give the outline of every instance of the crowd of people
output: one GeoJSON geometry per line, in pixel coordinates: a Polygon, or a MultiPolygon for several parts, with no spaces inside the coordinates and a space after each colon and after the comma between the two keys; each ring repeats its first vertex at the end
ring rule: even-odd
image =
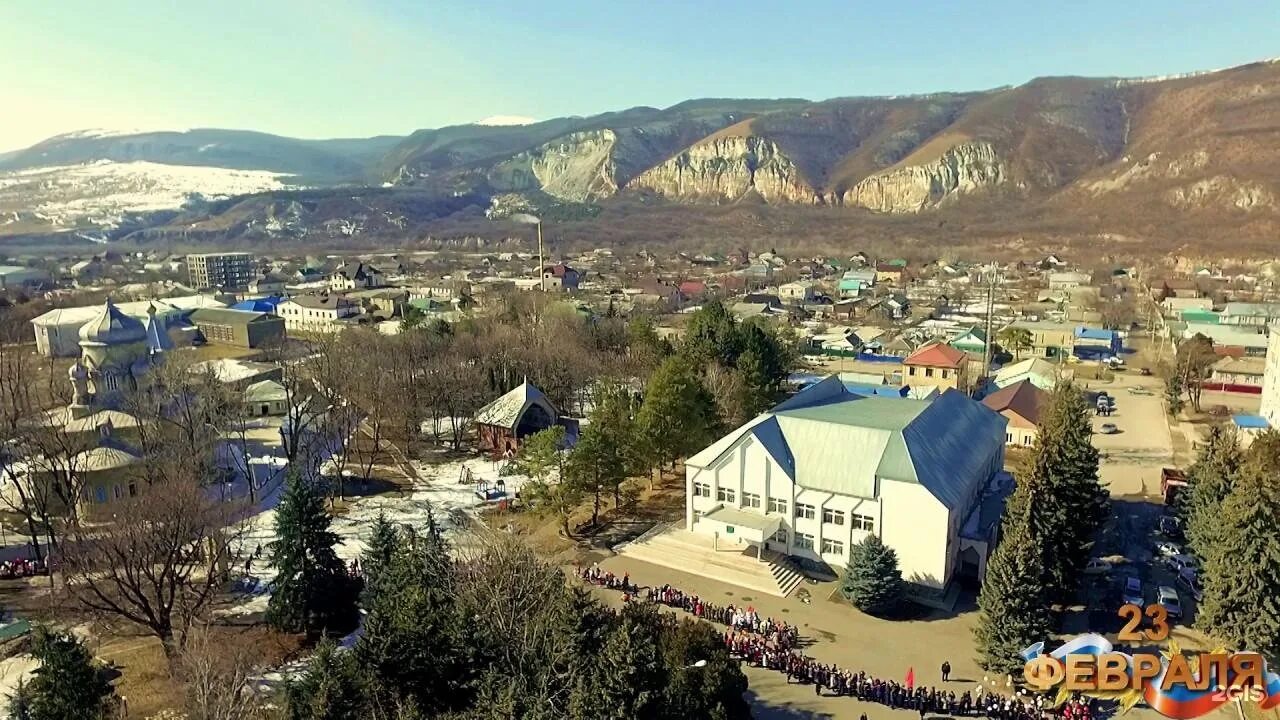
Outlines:
{"type": "Polygon", "coordinates": [[[606,588],[622,591],[625,595],[624,599],[629,600],[631,596],[637,593],[638,588],[630,582],[629,573],[618,576],[611,572],[602,570],[597,564],[590,567],[577,567],[577,576],[584,582],[606,588]]]}
{"type": "MultiPolygon", "coordinates": [[[[788,682],[811,683],[816,694],[847,696],[897,709],[915,710],[922,718],[929,714],[943,714],[954,717],[986,717],[995,720],[1042,720],[1046,713],[1041,695],[1028,699],[1016,698],[981,690],[960,692],[881,679],[820,662],[797,651],[800,637],[796,626],[760,616],[752,607],[717,606],[668,585],[639,589],[631,585],[627,575],[620,579],[596,566],[589,569],[579,568],[580,578],[597,585],[623,590],[629,602],[633,597],[683,610],[697,617],[726,626],[724,641],[730,653],[744,662],[786,674],[788,682]]],[[[1058,708],[1055,714],[1063,720],[1092,720],[1092,707],[1087,699],[1075,699],[1058,708]]],[[[944,681],[949,680],[950,664],[944,662],[941,669],[944,681]]]]}
{"type": "Polygon", "coordinates": [[[656,588],[645,588],[645,600],[686,611],[696,617],[730,627],[730,633],[736,631],[741,638],[750,638],[753,642],[787,652],[797,647],[799,640],[798,628],[785,622],[759,616],[754,607],[738,608],[733,605],[721,606],[705,602],[699,596],[687,594],[667,584],[656,588]]]}

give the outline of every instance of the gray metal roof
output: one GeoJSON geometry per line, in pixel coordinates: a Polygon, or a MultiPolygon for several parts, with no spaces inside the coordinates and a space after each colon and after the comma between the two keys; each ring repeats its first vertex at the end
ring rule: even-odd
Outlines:
{"type": "Polygon", "coordinates": [[[780,466],[802,488],[868,498],[877,496],[877,478],[920,484],[949,508],[963,510],[1002,453],[1006,419],[957,391],[949,390],[932,401],[874,396],[863,397],[847,392],[837,376],[830,376],[732,432],[686,461],[692,467],[710,467],[748,437],[760,442],[780,466]]]}

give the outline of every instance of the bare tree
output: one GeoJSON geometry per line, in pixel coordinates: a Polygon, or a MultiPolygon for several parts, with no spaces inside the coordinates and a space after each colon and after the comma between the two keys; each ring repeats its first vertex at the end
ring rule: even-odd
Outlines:
{"type": "Polygon", "coordinates": [[[109,522],[102,525],[78,524],[72,527],[64,548],[64,576],[68,590],[85,608],[132,622],[160,640],[170,661],[177,661],[191,626],[206,615],[237,558],[238,539],[243,532],[244,502],[214,499],[195,478],[168,478],[163,485],[117,502],[109,522]]]}
{"type": "Polygon", "coordinates": [[[188,700],[186,709],[190,720],[244,720],[266,716],[266,709],[254,691],[253,678],[262,668],[260,663],[262,655],[253,638],[236,636],[226,632],[217,635],[207,623],[191,627],[180,660],[181,677],[186,683],[188,700]]]}
{"type": "Polygon", "coordinates": [[[102,516],[71,523],[63,550],[65,580],[69,591],[85,608],[135,623],[160,640],[171,663],[178,660],[188,629],[209,610],[237,558],[238,539],[251,506],[245,499],[210,491],[221,478],[216,459],[227,414],[240,408],[227,388],[207,371],[200,371],[176,356],[153,368],[124,399],[124,405],[136,418],[142,461],[132,466],[130,495],[102,508],[102,516]]]}

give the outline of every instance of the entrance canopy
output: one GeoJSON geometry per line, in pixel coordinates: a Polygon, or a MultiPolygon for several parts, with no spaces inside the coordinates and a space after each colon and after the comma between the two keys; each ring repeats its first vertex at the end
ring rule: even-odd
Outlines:
{"type": "Polygon", "coordinates": [[[722,505],[704,515],[699,522],[722,526],[717,529],[722,537],[733,538],[741,541],[762,544],[776,533],[781,523],[781,517],[769,516],[722,505]]]}

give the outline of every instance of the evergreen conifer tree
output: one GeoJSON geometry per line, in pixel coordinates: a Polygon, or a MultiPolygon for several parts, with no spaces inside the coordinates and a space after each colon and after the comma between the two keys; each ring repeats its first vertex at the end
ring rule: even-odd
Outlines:
{"type": "Polygon", "coordinates": [[[863,612],[874,615],[882,615],[890,612],[902,602],[904,587],[895,551],[884,543],[877,535],[873,534],[851,547],[848,564],[841,588],[842,594],[863,612]]]}
{"type": "Polygon", "coordinates": [[[95,665],[91,654],[73,634],[57,632],[38,626],[34,631],[32,654],[39,663],[30,681],[19,686],[10,703],[10,717],[20,720],[102,720],[115,717],[118,699],[103,670],[95,665]]]}
{"type": "Polygon", "coordinates": [[[1223,639],[1235,649],[1253,651],[1274,658],[1280,651],[1280,479],[1266,467],[1267,463],[1250,458],[1235,480],[1219,511],[1220,530],[1212,535],[1204,575],[1204,598],[1198,609],[1197,624],[1207,632],[1223,639]]]}
{"type": "Polygon", "coordinates": [[[387,517],[384,511],[380,511],[374,522],[367,547],[361,559],[361,566],[365,584],[362,594],[362,602],[366,607],[372,604],[372,600],[378,591],[378,583],[384,569],[389,565],[397,545],[397,530],[387,517]]]}
{"type": "MultiPolygon", "coordinates": [[[[1058,599],[1069,598],[1078,585],[1096,532],[1108,514],[1107,492],[1098,479],[1098,454],[1092,443],[1092,426],[1083,394],[1071,383],[1059,383],[1054,390],[1037,438],[1031,460],[1022,470],[1018,485],[1036,489],[1035,503],[1027,520],[1032,543],[1041,551],[1042,583],[1058,599]]],[[[1010,501],[1017,502],[1020,497],[1016,494],[1010,501]]]]}
{"type": "Polygon", "coordinates": [[[364,622],[364,632],[355,645],[354,652],[358,665],[365,669],[374,682],[372,695],[376,706],[385,711],[411,701],[423,713],[436,713],[465,707],[469,697],[462,686],[467,664],[464,620],[455,601],[452,571],[448,557],[438,557],[447,550],[437,528],[429,527],[422,535],[400,536],[390,563],[384,569],[364,622]]]}
{"type": "Polygon", "coordinates": [[[325,639],[320,643],[302,675],[286,686],[286,720],[356,720],[367,717],[359,672],[350,653],[341,653],[330,639],[325,639]]]}
{"type": "Polygon", "coordinates": [[[276,516],[276,540],[271,543],[273,562],[278,572],[272,588],[266,619],[272,627],[285,632],[345,632],[354,626],[358,586],[348,574],[345,565],[333,549],[340,539],[330,529],[330,518],[325,509],[321,495],[299,473],[291,471],[276,516]]]}
{"type": "Polygon", "coordinates": [[[1245,460],[1235,433],[1231,428],[1214,426],[1210,430],[1196,460],[1188,469],[1188,487],[1178,498],[1178,513],[1184,520],[1187,538],[1192,551],[1206,561],[1214,542],[1214,537],[1222,527],[1221,509],[1245,460]]]}
{"type": "Polygon", "coordinates": [[[696,451],[708,444],[716,429],[716,411],[715,404],[688,360],[679,356],[673,356],[664,360],[650,378],[636,420],[645,447],[650,449],[652,465],[670,462],[696,451]]]}
{"type": "Polygon", "coordinates": [[[1044,572],[1040,550],[1032,536],[1030,519],[1039,500],[1022,486],[1014,493],[1025,497],[1012,499],[1002,527],[1002,540],[989,559],[979,598],[980,615],[975,630],[981,665],[989,671],[1005,674],[1018,672],[1024,663],[1019,653],[1031,644],[1046,639],[1051,629],[1047,590],[1043,583],[1044,572]]]}

